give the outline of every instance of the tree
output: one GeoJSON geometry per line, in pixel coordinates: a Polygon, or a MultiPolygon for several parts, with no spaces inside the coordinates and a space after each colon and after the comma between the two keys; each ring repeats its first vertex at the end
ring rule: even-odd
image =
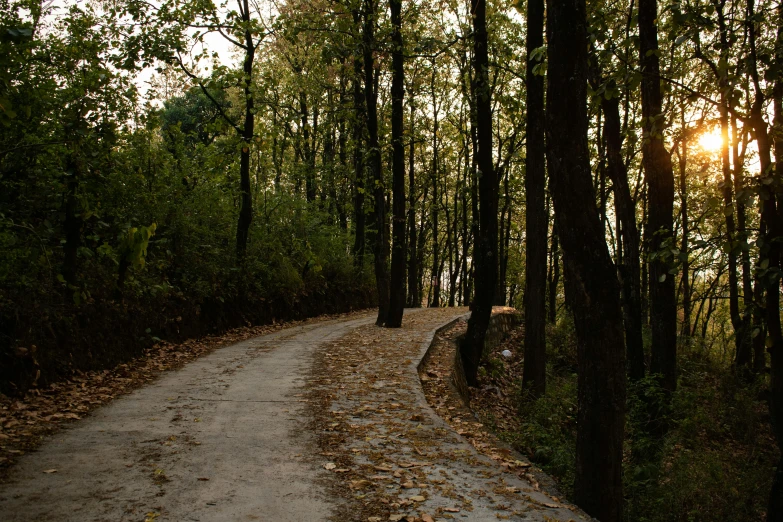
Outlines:
{"type": "Polygon", "coordinates": [[[547,21],[548,59],[546,121],[547,158],[558,230],[562,245],[568,282],[566,290],[572,309],[576,328],[579,371],[578,382],[578,431],[576,449],[577,456],[573,500],[589,514],[605,522],[623,520],[622,464],[625,412],[625,353],[618,283],[604,237],[603,228],[596,207],[591,177],[587,133],[587,30],[585,0],[547,0],[547,21]]]}
{"type": "Polygon", "coordinates": [[[497,231],[498,181],[492,158],[492,106],[490,96],[488,46],[486,20],[486,0],[476,0],[471,6],[471,14],[473,18],[473,35],[474,55],[473,70],[475,85],[476,127],[478,192],[480,205],[478,216],[479,225],[474,250],[474,264],[475,296],[466,334],[460,346],[460,353],[468,385],[475,386],[486,334],[491,314],[497,276],[497,255],[498,235],[497,231]]]}
{"type": "Polygon", "coordinates": [[[639,59],[643,76],[641,84],[643,131],[642,154],[649,201],[648,214],[646,226],[649,244],[648,249],[650,292],[650,322],[652,334],[652,348],[651,373],[661,375],[661,386],[672,393],[676,388],[677,371],[676,350],[676,303],[674,278],[670,271],[674,264],[672,260],[674,182],[671,158],[664,145],[663,134],[666,121],[662,106],[657,21],[658,15],[657,0],[639,0],[639,59]]]}
{"type": "MultiPolygon", "coordinates": [[[[393,68],[392,91],[392,138],[393,214],[393,239],[391,269],[389,313],[385,323],[387,327],[401,327],[405,300],[405,265],[406,259],[405,224],[405,154],[403,142],[403,121],[404,81],[403,58],[403,42],[401,30],[401,0],[390,0],[391,17],[393,26],[392,41],[393,68]]],[[[409,190],[413,190],[412,182],[409,190]]]]}
{"type": "Polygon", "coordinates": [[[239,149],[240,162],[239,205],[236,233],[236,254],[238,263],[242,263],[246,252],[253,215],[252,194],[250,176],[251,150],[254,146],[256,106],[253,78],[256,53],[263,40],[265,33],[261,21],[252,14],[250,0],[237,0],[237,10],[222,11],[212,4],[194,4],[172,0],[163,3],[159,8],[153,9],[146,3],[129,0],[126,8],[128,13],[143,29],[140,34],[130,36],[127,40],[126,47],[130,56],[142,54],[147,60],[157,59],[174,64],[196,84],[219,112],[221,116],[236,132],[242,143],[239,149]],[[239,48],[243,54],[241,71],[238,79],[243,93],[241,119],[238,123],[225,111],[219,100],[212,97],[208,84],[214,83],[218,78],[205,79],[200,76],[197,67],[199,60],[207,56],[206,50],[196,57],[194,63],[188,63],[187,50],[195,43],[203,43],[205,34],[219,34],[226,42],[239,48]],[[192,43],[186,31],[198,29],[192,43]]]}
{"type": "Polygon", "coordinates": [[[526,167],[525,185],[526,195],[526,245],[525,314],[525,361],[523,377],[523,387],[529,390],[534,398],[544,394],[546,383],[546,341],[545,337],[546,305],[548,212],[545,203],[546,175],[545,171],[544,94],[544,75],[536,71],[543,42],[544,18],[544,0],[527,0],[527,39],[526,43],[527,59],[526,77],[527,97],[526,167]]]}
{"type": "Polygon", "coordinates": [[[385,324],[389,309],[389,303],[388,244],[388,233],[385,197],[385,187],[382,172],[381,154],[378,135],[377,87],[377,73],[375,67],[374,54],[376,42],[374,34],[376,25],[375,0],[364,0],[363,53],[365,102],[367,111],[368,147],[368,165],[373,186],[374,202],[374,231],[373,235],[374,265],[379,308],[376,325],[381,326],[385,324]]]}

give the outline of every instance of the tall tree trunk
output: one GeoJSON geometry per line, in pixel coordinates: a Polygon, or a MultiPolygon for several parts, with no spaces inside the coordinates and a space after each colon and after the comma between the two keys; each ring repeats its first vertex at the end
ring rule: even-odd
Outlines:
{"type": "Polygon", "coordinates": [[[731,126],[732,130],[732,150],[733,178],[736,207],[737,223],[737,229],[736,240],[741,257],[742,275],[743,301],[742,328],[743,336],[743,349],[747,351],[747,360],[744,364],[752,374],[754,348],[753,347],[753,316],[754,304],[753,297],[754,291],[752,283],[752,272],[750,258],[750,251],[747,240],[747,216],[744,173],[744,161],[747,141],[743,143],[742,153],[738,147],[740,140],[736,118],[732,118],[731,126]]]}
{"type": "Polygon", "coordinates": [[[302,89],[299,93],[299,101],[301,124],[302,132],[303,152],[305,167],[305,187],[306,199],[308,203],[314,202],[316,198],[316,190],[314,176],[314,151],[311,145],[310,137],[311,131],[309,119],[309,111],[307,103],[306,93],[302,89]]]}
{"type": "Polygon", "coordinates": [[[404,85],[403,54],[403,42],[401,30],[401,0],[389,0],[393,28],[392,37],[392,58],[393,64],[391,93],[392,99],[392,151],[393,231],[393,241],[391,261],[390,299],[388,316],[386,320],[386,327],[401,327],[405,300],[405,265],[407,254],[405,239],[405,156],[403,141],[403,117],[404,85]]]}
{"type": "MultiPolygon", "coordinates": [[[[499,169],[502,175],[504,190],[504,203],[500,214],[499,223],[498,266],[498,274],[494,300],[494,305],[501,306],[505,306],[507,297],[507,282],[506,278],[508,259],[507,238],[510,231],[511,197],[509,183],[509,167],[504,167],[499,169]]],[[[513,147],[513,143],[510,143],[509,147],[513,147]]]]}
{"type": "MultiPolygon", "coordinates": [[[[774,117],[774,131],[771,137],[764,119],[764,93],[761,87],[757,65],[756,34],[755,23],[750,22],[748,26],[749,32],[750,54],[749,66],[755,94],[751,112],[750,123],[755,130],[760,164],[760,198],[762,226],[765,230],[759,255],[759,265],[769,271],[763,279],[766,283],[766,297],[767,349],[770,355],[770,395],[769,406],[772,427],[781,455],[772,484],[767,512],[767,521],[783,522],[783,332],[781,328],[780,307],[781,240],[783,240],[783,211],[782,204],[774,182],[783,178],[783,136],[780,130],[783,126],[783,75],[778,71],[775,76],[773,95],[774,117]],[[774,140],[776,162],[773,167],[771,152],[774,140]]],[[[776,16],[778,28],[775,49],[775,58],[778,63],[783,62],[783,4],[778,3],[776,16]]],[[[753,20],[755,16],[754,0],[748,0],[747,20],[753,20]]]]}
{"type": "Polygon", "coordinates": [[[546,343],[545,332],[546,310],[547,255],[548,215],[545,199],[546,178],[545,147],[544,76],[533,71],[538,61],[532,58],[534,51],[543,45],[545,0],[527,0],[527,32],[526,49],[527,55],[526,76],[527,98],[526,159],[525,189],[526,193],[526,274],[524,295],[525,327],[523,380],[522,385],[534,398],[542,396],[546,388],[546,343]]]}
{"type": "Polygon", "coordinates": [[[419,268],[417,244],[416,205],[415,174],[415,95],[411,91],[410,96],[410,127],[408,185],[409,195],[408,222],[408,277],[407,281],[408,287],[408,306],[417,308],[421,306],[421,297],[419,293],[419,268]]]}
{"type": "Polygon", "coordinates": [[[497,277],[497,263],[498,227],[497,220],[498,198],[498,181],[492,158],[492,119],[491,90],[489,79],[488,39],[486,25],[486,0],[476,0],[470,4],[473,23],[474,64],[477,148],[476,158],[477,162],[478,187],[480,207],[478,214],[479,228],[474,250],[474,266],[475,296],[466,334],[460,346],[460,353],[468,384],[474,387],[477,383],[477,376],[492,309],[492,303],[497,277]]]}
{"type": "Polygon", "coordinates": [[[432,244],[431,299],[429,307],[440,307],[440,277],[439,268],[440,264],[439,259],[440,247],[438,238],[439,234],[439,209],[441,196],[438,185],[439,169],[439,159],[438,136],[439,129],[438,112],[438,107],[435,88],[436,71],[435,66],[434,60],[432,65],[431,86],[433,109],[432,151],[433,153],[432,164],[432,189],[433,189],[431,209],[432,239],[432,244]]]}
{"type": "Polygon", "coordinates": [[[347,232],[348,226],[348,220],[346,208],[346,186],[347,178],[346,173],[349,172],[347,156],[347,144],[346,121],[345,115],[346,107],[345,101],[346,93],[346,81],[344,66],[341,70],[340,86],[338,131],[339,129],[338,150],[338,155],[340,166],[340,195],[337,207],[340,229],[347,232]]]}
{"type": "Polygon", "coordinates": [[[375,325],[381,326],[385,324],[388,315],[390,298],[389,276],[388,271],[388,230],[386,217],[385,188],[383,181],[381,156],[378,137],[377,87],[373,53],[375,45],[374,31],[376,18],[375,9],[375,0],[365,0],[365,21],[363,35],[364,53],[365,93],[367,113],[368,143],[368,161],[374,186],[374,201],[375,207],[374,218],[375,232],[373,241],[375,273],[379,310],[375,325]]]}
{"type": "MultiPolygon", "coordinates": [[[[353,154],[354,174],[353,192],[354,214],[354,245],[353,250],[355,266],[359,271],[363,270],[366,241],[365,237],[364,188],[365,165],[364,158],[364,137],[366,126],[366,118],[364,92],[362,87],[363,71],[363,53],[360,45],[356,45],[356,50],[353,57],[353,95],[354,115],[352,132],[354,144],[353,154]]],[[[355,37],[358,41],[361,22],[361,15],[357,6],[352,12],[355,30],[355,37]]]]}
{"type": "Polygon", "coordinates": [[[639,13],[640,62],[643,72],[641,87],[642,97],[643,133],[642,160],[644,167],[649,200],[647,230],[649,245],[650,319],[652,334],[652,350],[651,373],[661,375],[661,386],[672,393],[676,388],[677,372],[676,349],[676,305],[675,278],[668,273],[672,263],[668,262],[667,246],[673,237],[673,211],[674,189],[673,170],[670,156],[665,148],[662,135],[666,119],[662,113],[662,98],[660,86],[660,70],[658,54],[657,0],[639,0],[639,13]]]}
{"type": "Polygon", "coordinates": [[[547,0],[547,31],[548,53],[546,124],[547,160],[558,229],[563,246],[567,279],[567,288],[576,326],[579,371],[578,376],[578,409],[574,501],[590,515],[604,522],[622,521],[623,508],[622,465],[626,391],[624,338],[617,276],[607,247],[591,181],[588,141],[587,91],[587,47],[588,41],[585,0],[547,0]]]}
{"type": "Polygon", "coordinates": [[[240,156],[240,209],[238,218],[236,238],[236,246],[237,260],[241,263],[244,259],[247,248],[249,233],[252,220],[252,198],[250,182],[250,148],[253,140],[255,119],[254,98],[252,80],[254,57],[256,49],[252,31],[250,27],[250,13],[249,0],[242,0],[240,6],[241,16],[247,28],[244,35],[245,40],[244,45],[245,55],[243,65],[243,87],[245,102],[244,124],[242,131],[242,137],[243,143],[240,156]]]}
{"type": "Polygon", "coordinates": [[[729,148],[729,111],[728,102],[725,91],[727,82],[722,78],[718,83],[724,85],[721,89],[720,122],[722,140],[721,149],[721,163],[723,179],[722,183],[724,202],[724,207],[723,211],[726,225],[726,238],[728,261],[729,302],[730,318],[735,335],[735,365],[739,368],[747,368],[750,364],[752,356],[750,343],[745,342],[746,338],[743,331],[744,322],[740,314],[739,303],[739,287],[737,259],[736,225],[734,215],[735,208],[729,148]]]}
{"type": "MultiPolygon", "coordinates": [[[[688,211],[688,196],[686,180],[687,154],[688,139],[685,135],[680,143],[681,149],[679,156],[679,180],[682,234],[680,251],[684,254],[682,269],[683,315],[683,322],[682,333],[683,337],[687,339],[691,336],[691,327],[692,301],[690,279],[690,268],[689,245],[690,233],[688,211]]],[[[683,119],[683,129],[684,127],[684,117],[683,119]]]]}
{"type": "Polygon", "coordinates": [[[555,324],[557,319],[557,296],[559,283],[560,279],[559,238],[557,231],[556,224],[552,230],[551,263],[551,276],[548,282],[549,287],[548,294],[549,301],[548,308],[548,320],[551,324],[555,324]]]}
{"type": "Polygon", "coordinates": [[[468,141],[466,138],[465,143],[465,168],[463,172],[463,189],[461,192],[462,216],[462,252],[461,257],[462,261],[461,268],[460,284],[461,288],[460,297],[460,305],[463,306],[470,301],[469,283],[468,262],[470,243],[468,229],[469,225],[468,220],[468,201],[467,199],[470,168],[470,159],[468,141]]]}
{"type": "MultiPolygon", "coordinates": [[[[457,287],[460,260],[458,244],[459,244],[458,224],[459,218],[458,198],[459,188],[459,177],[456,178],[457,190],[453,200],[453,213],[454,219],[449,221],[449,284],[448,307],[454,307],[456,303],[457,287]]],[[[461,160],[458,164],[457,172],[462,171],[461,160]]]]}
{"type": "MultiPolygon", "coordinates": [[[[417,256],[418,276],[416,281],[418,289],[417,291],[420,298],[424,297],[423,292],[424,285],[423,272],[425,252],[425,245],[427,237],[426,231],[427,225],[427,221],[425,217],[427,214],[427,201],[429,193],[429,183],[424,183],[422,196],[421,211],[422,218],[417,233],[417,249],[416,247],[417,256]]],[[[429,296],[427,296],[426,302],[429,303],[429,296]]]]}
{"type": "Polygon", "coordinates": [[[604,133],[606,141],[607,169],[614,188],[616,211],[622,227],[617,236],[622,238],[622,264],[618,267],[623,297],[624,318],[629,376],[633,380],[639,380],[645,376],[645,368],[642,329],[640,284],[640,268],[639,235],[636,220],[636,209],[628,183],[628,175],[622,156],[622,145],[621,124],[619,112],[619,99],[614,98],[602,101],[604,113],[604,133]]]}

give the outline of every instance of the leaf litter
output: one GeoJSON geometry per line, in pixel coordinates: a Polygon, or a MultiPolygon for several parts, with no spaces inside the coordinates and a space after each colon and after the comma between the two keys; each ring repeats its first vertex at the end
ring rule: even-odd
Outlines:
{"type": "MultiPolygon", "coordinates": [[[[309,427],[315,435],[320,455],[327,456],[335,468],[321,472],[320,479],[331,497],[346,499],[331,513],[331,520],[370,521],[400,520],[419,522],[454,519],[457,515],[471,520],[502,519],[524,516],[534,520],[577,520],[583,518],[568,509],[552,510],[543,505],[553,500],[538,487],[538,482],[529,480],[530,465],[498,447],[490,453],[502,457],[500,462],[481,457],[458,433],[469,434],[490,449],[489,437],[473,416],[463,418],[458,405],[444,402],[440,405],[452,420],[460,419],[450,427],[428,409],[413,362],[420,358],[423,345],[431,335],[432,330],[468,310],[451,308],[420,311],[404,316],[402,329],[387,329],[369,325],[358,328],[338,340],[322,344],[315,352],[307,385],[306,404],[311,421],[309,427]]],[[[447,381],[451,371],[450,366],[431,366],[425,374],[433,385],[447,381]]],[[[464,321],[437,336],[440,342],[452,343],[465,326],[464,321]]]]}
{"type": "MultiPolygon", "coordinates": [[[[45,439],[72,421],[79,420],[96,408],[112,400],[156,379],[164,372],[174,370],[221,347],[295,326],[328,320],[350,320],[367,314],[367,310],[322,316],[306,320],[236,328],[219,335],[210,335],[175,344],[162,341],[145,350],[141,356],[107,370],[83,372],[75,371],[67,378],[43,388],[33,388],[24,397],[14,398],[0,394],[0,480],[5,480],[9,469],[19,456],[35,450],[45,439]]],[[[44,473],[54,473],[47,469],[44,473]]]]}

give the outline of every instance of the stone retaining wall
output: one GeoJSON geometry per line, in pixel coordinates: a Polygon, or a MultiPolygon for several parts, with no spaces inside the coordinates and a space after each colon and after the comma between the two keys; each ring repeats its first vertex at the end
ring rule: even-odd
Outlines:
{"type": "MultiPolygon", "coordinates": [[[[504,341],[512,330],[522,324],[522,314],[515,309],[508,307],[494,307],[487,332],[484,345],[482,357],[486,356],[487,352],[504,341]]],[[[466,404],[470,404],[470,392],[466,381],[462,362],[458,347],[455,351],[453,378],[453,382],[466,404]]],[[[462,337],[460,337],[457,342],[461,342],[462,337]]]]}

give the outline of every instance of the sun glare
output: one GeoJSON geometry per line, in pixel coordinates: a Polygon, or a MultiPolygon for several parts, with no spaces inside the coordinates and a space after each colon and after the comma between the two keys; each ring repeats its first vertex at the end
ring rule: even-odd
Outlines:
{"type": "Polygon", "coordinates": [[[720,130],[718,129],[711,130],[713,131],[703,133],[698,140],[699,145],[704,151],[711,152],[716,152],[720,151],[723,141],[720,130]]]}

